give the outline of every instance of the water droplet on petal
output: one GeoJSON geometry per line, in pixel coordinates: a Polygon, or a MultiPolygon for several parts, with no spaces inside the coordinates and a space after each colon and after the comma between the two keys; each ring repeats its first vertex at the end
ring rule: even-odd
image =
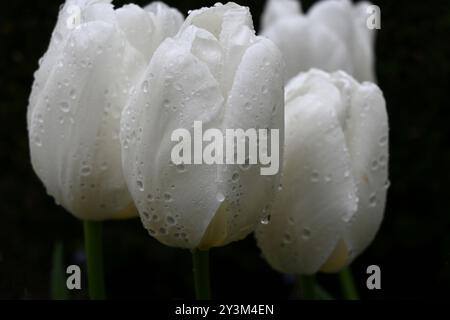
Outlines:
{"type": "Polygon", "coordinates": [[[261,224],[266,225],[268,225],[270,222],[271,218],[270,214],[265,216],[261,219],[260,223],[261,221],[261,224]]]}
{"type": "Polygon", "coordinates": [[[66,113],[70,111],[70,106],[68,102],[64,101],[60,103],[60,107],[63,112],[66,113]]]}
{"type": "Polygon", "coordinates": [[[284,233],[283,242],[285,244],[290,244],[292,242],[292,238],[290,234],[286,233],[285,235],[284,233]]]}
{"type": "Polygon", "coordinates": [[[143,181],[139,180],[137,180],[136,183],[137,186],[139,191],[142,191],[140,192],[144,191],[144,186],[143,181]]]}
{"type": "Polygon", "coordinates": [[[175,225],[176,223],[176,222],[175,218],[169,215],[169,216],[166,217],[167,224],[170,225],[175,225]]]}
{"type": "Polygon", "coordinates": [[[171,194],[166,192],[164,195],[164,200],[167,202],[171,202],[172,200],[172,198],[171,194]]]}
{"type": "Polygon", "coordinates": [[[267,94],[268,93],[268,89],[267,86],[263,86],[261,89],[261,91],[263,94],[267,94]]]}
{"type": "Polygon", "coordinates": [[[373,208],[377,206],[377,200],[376,193],[372,193],[369,198],[369,207],[373,208]]]}
{"type": "Polygon", "coordinates": [[[34,138],[34,142],[36,146],[40,147],[42,146],[42,142],[39,136],[35,136],[34,138]]]}
{"type": "Polygon", "coordinates": [[[75,89],[71,89],[70,93],[69,94],[70,98],[73,100],[77,99],[76,98],[76,91],[75,89]]]}
{"type": "Polygon", "coordinates": [[[168,109],[170,106],[170,101],[166,99],[166,100],[163,101],[163,107],[168,109]]]}
{"type": "Polygon", "coordinates": [[[89,176],[91,174],[91,170],[92,171],[90,166],[86,165],[84,166],[82,166],[80,172],[82,176],[89,176]]]}
{"type": "Polygon", "coordinates": [[[374,160],[371,165],[372,172],[373,171],[377,171],[379,167],[379,165],[378,160],[374,160]]]}
{"type": "Polygon", "coordinates": [[[311,235],[311,230],[309,228],[305,227],[306,228],[303,228],[302,234],[302,238],[306,241],[307,239],[308,241],[311,235]]]}
{"type": "Polygon", "coordinates": [[[223,193],[219,192],[216,194],[216,197],[217,201],[222,202],[225,200],[225,197],[223,193]]]}
{"type": "Polygon", "coordinates": [[[148,93],[149,89],[149,84],[147,80],[145,80],[142,84],[142,90],[144,93],[148,93]]]}

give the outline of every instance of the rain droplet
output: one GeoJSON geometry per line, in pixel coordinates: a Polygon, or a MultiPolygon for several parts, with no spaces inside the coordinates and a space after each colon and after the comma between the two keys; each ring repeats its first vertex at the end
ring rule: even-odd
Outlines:
{"type": "Polygon", "coordinates": [[[75,89],[71,89],[69,95],[72,100],[75,100],[76,98],[76,91],[75,89]]]}
{"type": "Polygon", "coordinates": [[[42,124],[44,122],[43,119],[42,115],[40,114],[38,114],[37,117],[37,121],[42,124]]]}
{"type": "Polygon", "coordinates": [[[332,176],[330,175],[326,175],[324,179],[326,183],[330,183],[332,180],[332,176]]]}
{"type": "Polygon", "coordinates": [[[169,216],[166,217],[167,224],[171,225],[175,225],[176,223],[176,222],[175,218],[169,215],[169,216]]]}
{"type": "Polygon", "coordinates": [[[136,182],[137,188],[138,186],[139,191],[142,191],[140,192],[144,191],[144,185],[142,181],[141,180],[137,180],[136,182]]]}
{"type": "Polygon", "coordinates": [[[369,207],[373,208],[377,206],[377,200],[376,193],[372,193],[369,198],[369,207]]]}
{"type": "Polygon", "coordinates": [[[171,194],[166,192],[164,195],[164,200],[167,202],[171,202],[172,200],[172,198],[171,194]]]}
{"type": "Polygon", "coordinates": [[[223,202],[225,199],[225,197],[223,193],[219,192],[216,194],[216,198],[219,202],[223,202]]]}
{"type": "Polygon", "coordinates": [[[384,184],[384,187],[386,190],[389,189],[389,188],[391,184],[390,180],[388,179],[387,179],[384,184]]]}
{"type": "Polygon", "coordinates": [[[388,138],[387,136],[382,136],[379,141],[379,145],[381,146],[385,146],[387,142],[388,138]]]}
{"type": "Polygon", "coordinates": [[[159,230],[160,234],[165,235],[167,234],[167,229],[166,229],[163,227],[162,226],[159,230]]]}
{"type": "Polygon", "coordinates": [[[174,88],[178,91],[182,91],[183,90],[183,86],[179,83],[175,83],[174,88]]]}
{"type": "Polygon", "coordinates": [[[64,101],[60,103],[60,107],[63,112],[66,113],[70,111],[70,106],[68,102],[64,101]]]}
{"type": "Polygon", "coordinates": [[[261,219],[260,223],[261,221],[261,224],[266,225],[268,225],[270,222],[271,218],[270,214],[265,216],[261,219]]]}
{"type": "Polygon", "coordinates": [[[169,108],[170,106],[170,101],[166,99],[166,100],[163,101],[163,107],[165,108],[169,108]]]}
{"type": "Polygon", "coordinates": [[[233,182],[237,182],[240,178],[239,174],[238,173],[234,173],[232,176],[232,180],[233,182]]]}
{"type": "Polygon", "coordinates": [[[82,176],[89,176],[91,174],[91,170],[92,171],[90,166],[84,165],[86,166],[82,166],[81,169],[81,171],[80,172],[82,176]]]}
{"type": "Polygon", "coordinates": [[[311,234],[311,230],[309,228],[305,227],[305,229],[304,227],[302,233],[302,237],[304,240],[308,240],[310,238],[311,234]]]}
{"type": "Polygon", "coordinates": [[[379,159],[379,162],[382,167],[385,167],[386,163],[386,157],[385,155],[381,155],[379,159]]]}
{"type": "Polygon", "coordinates": [[[374,160],[372,163],[371,167],[372,171],[377,171],[379,167],[379,164],[377,160],[374,160]]]}
{"type": "Polygon", "coordinates": [[[268,89],[267,86],[263,86],[261,90],[261,91],[263,94],[267,94],[268,93],[268,89]]]}
{"type": "Polygon", "coordinates": [[[142,90],[144,93],[148,93],[149,89],[149,84],[147,80],[145,80],[142,84],[142,90]]]}
{"type": "Polygon", "coordinates": [[[283,242],[285,244],[290,244],[292,242],[292,238],[290,234],[286,233],[285,235],[284,233],[283,242]]]}
{"type": "Polygon", "coordinates": [[[35,136],[34,138],[34,142],[36,146],[40,147],[42,146],[42,142],[39,136],[35,136]]]}
{"type": "Polygon", "coordinates": [[[149,202],[153,202],[154,199],[152,194],[148,194],[147,197],[147,201],[149,202]]]}

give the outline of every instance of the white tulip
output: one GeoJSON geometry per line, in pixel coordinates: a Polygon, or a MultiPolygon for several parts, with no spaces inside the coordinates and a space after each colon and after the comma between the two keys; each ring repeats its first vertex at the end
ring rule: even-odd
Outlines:
{"type": "Polygon", "coordinates": [[[280,49],[286,62],[286,80],[290,79],[300,72],[305,72],[312,68],[317,68],[330,72],[342,70],[348,73],[360,81],[374,81],[374,44],[375,32],[367,27],[366,20],[370,17],[366,10],[370,4],[366,2],[360,2],[354,6],[349,0],[327,0],[321,1],[311,7],[307,14],[302,13],[298,0],[269,0],[264,11],[262,21],[262,34],[272,40],[280,49]]]}
{"type": "Polygon", "coordinates": [[[275,200],[271,222],[258,228],[256,235],[264,256],[273,267],[281,272],[303,274],[313,274],[320,270],[334,272],[348,264],[367,247],[374,238],[383,218],[388,183],[388,121],[383,94],[375,84],[366,82],[361,84],[342,71],[330,74],[317,70],[312,70],[293,79],[286,87],[285,156],[281,181],[282,189],[275,200]]]}
{"type": "Polygon", "coordinates": [[[182,14],[161,4],[153,4],[144,10],[132,4],[114,11],[110,1],[68,0],[61,10],[48,50],[40,62],[29,103],[27,119],[29,132],[32,165],[50,194],[59,203],[78,218],[92,220],[127,217],[137,214],[127,189],[122,172],[119,136],[121,112],[128,99],[135,82],[142,73],[156,48],[165,37],[175,35],[183,21],[182,14]]]}
{"type": "Polygon", "coordinates": [[[206,249],[215,246],[220,246],[243,238],[253,231],[272,200],[279,181],[278,175],[260,176],[260,165],[246,166],[219,164],[185,164],[174,165],[171,160],[171,151],[175,143],[171,141],[171,136],[176,129],[183,128],[192,133],[194,121],[202,121],[204,130],[216,128],[223,133],[225,129],[276,128],[281,132],[280,144],[283,145],[284,121],[284,105],[281,54],[272,42],[267,39],[255,36],[251,15],[248,8],[229,3],[191,12],[177,36],[166,40],[155,53],[151,62],[141,80],[141,84],[124,111],[121,126],[121,138],[125,177],[130,191],[138,208],[143,223],[151,235],[163,243],[171,246],[206,249]]]}

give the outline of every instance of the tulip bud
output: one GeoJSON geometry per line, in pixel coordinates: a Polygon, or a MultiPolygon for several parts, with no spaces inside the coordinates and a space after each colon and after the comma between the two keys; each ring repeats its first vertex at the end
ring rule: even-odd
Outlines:
{"type": "Polygon", "coordinates": [[[172,159],[172,151],[176,143],[171,140],[175,131],[182,129],[193,137],[198,123],[203,124],[203,132],[212,129],[218,135],[225,134],[226,129],[274,128],[280,130],[280,158],[282,154],[284,124],[284,106],[281,55],[275,45],[267,39],[255,36],[251,17],[248,8],[229,3],[194,11],[189,15],[177,36],[166,40],[155,53],[129,105],[125,108],[121,125],[121,137],[124,171],[128,186],[138,208],[143,223],[151,235],[163,243],[171,246],[205,249],[226,244],[243,238],[253,231],[270,204],[278,184],[278,174],[262,176],[259,163],[255,165],[174,163],[172,159]]]}
{"type": "Polygon", "coordinates": [[[312,274],[318,271],[336,271],[348,264],[368,246],[375,236],[383,218],[388,182],[388,120],[383,95],[379,88],[371,83],[359,83],[350,76],[341,71],[331,74],[316,70],[312,70],[295,78],[287,85],[285,94],[286,112],[285,122],[286,130],[285,158],[281,181],[282,189],[275,199],[271,222],[258,228],[256,236],[263,254],[272,267],[282,272],[302,274],[312,274]]]}
{"type": "Polygon", "coordinates": [[[136,81],[142,73],[158,43],[168,36],[175,34],[182,22],[181,14],[164,6],[150,7],[148,12],[132,4],[115,11],[109,1],[68,0],[62,8],[48,49],[36,73],[27,116],[32,164],[37,174],[55,200],[78,218],[90,220],[100,220],[112,218],[125,218],[136,214],[132,200],[128,192],[122,173],[119,134],[121,112],[127,101],[136,81]]]}
{"type": "Polygon", "coordinates": [[[360,81],[374,81],[374,43],[375,31],[368,29],[366,22],[368,15],[366,9],[370,5],[367,1],[353,5],[349,0],[329,0],[321,1],[311,7],[307,14],[303,14],[297,0],[268,0],[262,19],[262,34],[272,40],[280,49],[286,62],[286,80],[290,79],[300,72],[305,72],[312,68],[317,68],[330,72],[342,70],[350,74],[360,81]]]}

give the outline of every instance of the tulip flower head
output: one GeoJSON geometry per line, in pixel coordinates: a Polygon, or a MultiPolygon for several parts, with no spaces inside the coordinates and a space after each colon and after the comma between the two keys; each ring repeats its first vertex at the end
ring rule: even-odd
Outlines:
{"type": "Polygon", "coordinates": [[[281,183],[282,191],[278,193],[273,206],[273,214],[269,224],[259,226],[256,233],[259,246],[270,265],[281,272],[301,274],[313,274],[320,270],[330,272],[336,271],[348,264],[366,248],[374,238],[383,218],[388,183],[388,121],[383,94],[375,84],[366,82],[361,84],[342,71],[331,74],[315,69],[295,77],[286,87],[285,154],[281,183]]]}
{"type": "Polygon", "coordinates": [[[360,81],[374,81],[374,45],[375,31],[368,29],[366,22],[368,16],[367,9],[370,3],[366,2],[360,2],[354,5],[349,0],[327,0],[321,1],[311,7],[306,15],[302,13],[298,0],[268,0],[262,19],[262,34],[272,40],[280,49],[286,64],[286,80],[290,79],[300,72],[305,72],[312,68],[316,68],[331,72],[342,70],[351,75],[360,81]]]}
{"type": "Polygon", "coordinates": [[[154,55],[136,91],[124,111],[121,126],[121,138],[125,176],[129,189],[138,208],[143,223],[153,237],[170,246],[205,249],[242,239],[255,229],[271,202],[278,185],[279,175],[261,176],[260,165],[212,164],[174,164],[171,155],[174,143],[171,139],[173,132],[181,128],[193,133],[195,123],[201,122],[204,130],[215,129],[222,133],[227,129],[274,128],[280,130],[281,157],[284,126],[284,107],[281,53],[270,40],[256,36],[249,9],[233,3],[192,11],[177,35],[164,41],[154,55]]]}
{"type": "Polygon", "coordinates": [[[68,0],[62,8],[47,51],[40,61],[30,98],[27,117],[32,165],[48,192],[59,203],[78,218],[90,220],[100,220],[133,216],[136,212],[122,173],[119,134],[121,113],[137,80],[161,41],[177,32],[183,21],[183,17],[179,12],[160,3],[153,4],[144,9],[134,5],[128,5],[114,11],[110,1],[68,0]]]}

